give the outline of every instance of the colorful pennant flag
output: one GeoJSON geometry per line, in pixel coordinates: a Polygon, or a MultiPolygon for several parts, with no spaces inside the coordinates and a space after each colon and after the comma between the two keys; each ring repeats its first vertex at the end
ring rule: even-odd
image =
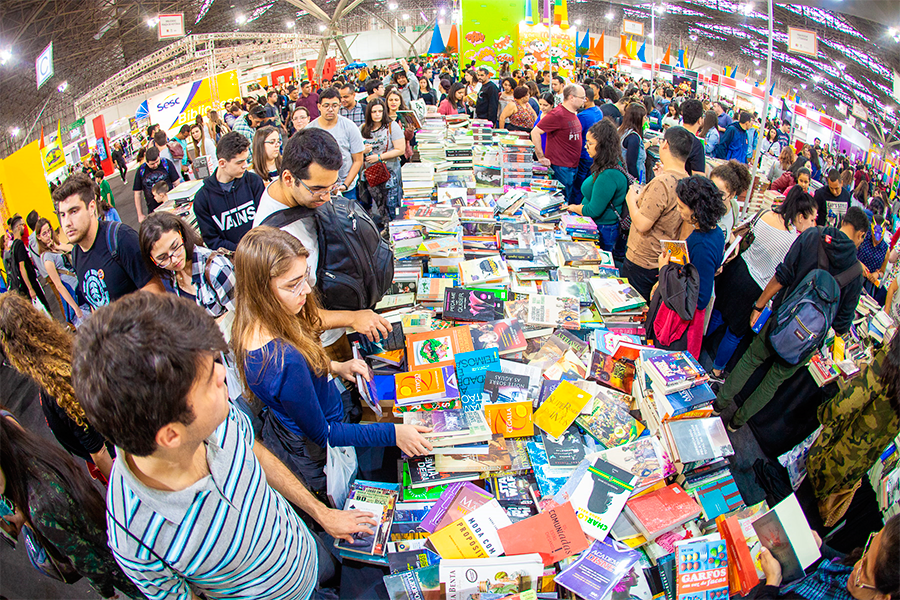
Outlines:
{"type": "Polygon", "coordinates": [[[525,21],[527,25],[534,25],[532,2],[532,0],[525,0],[525,21]]]}
{"type": "Polygon", "coordinates": [[[669,44],[666,51],[662,61],[662,64],[670,65],[670,60],[671,44],[669,44]]]}
{"type": "Polygon", "coordinates": [[[683,49],[679,49],[677,62],[677,66],[681,68],[686,68],[685,63],[685,50],[683,49]]]}
{"type": "Polygon", "coordinates": [[[638,59],[642,62],[646,62],[645,53],[645,42],[643,42],[638,50],[636,55],[638,59]]]}

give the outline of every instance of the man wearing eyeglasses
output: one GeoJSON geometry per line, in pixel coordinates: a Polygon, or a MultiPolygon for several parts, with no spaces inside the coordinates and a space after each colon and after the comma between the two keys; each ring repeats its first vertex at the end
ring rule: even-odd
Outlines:
{"type": "Polygon", "coordinates": [[[568,204],[578,204],[575,189],[575,178],[581,156],[582,144],[582,126],[577,115],[578,111],[584,104],[586,97],[584,89],[579,85],[568,85],[563,90],[563,102],[544,116],[531,131],[531,139],[535,146],[535,153],[540,163],[546,166],[552,166],[555,179],[564,185],[565,197],[568,204]],[[546,150],[542,152],[541,135],[547,133],[546,150]]]}
{"type": "Polygon", "coordinates": [[[341,103],[340,93],[335,88],[328,88],[320,93],[318,107],[321,115],[309,123],[306,128],[316,128],[325,130],[336,140],[341,151],[342,161],[339,171],[339,189],[345,197],[357,199],[356,186],[358,173],[363,163],[364,142],[358,127],[353,121],[339,114],[341,103]]]}
{"type": "MultiPolygon", "coordinates": [[[[345,180],[338,174],[343,164],[342,151],[333,137],[321,129],[308,126],[294,134],[285,144],[282,160],[280,177],[266,188],[258,205],[253,223],[254,227],[261,225],[271,214],[294,207],[318,208],[331,200],[331,195],[338,193],[345,180]]],[[[392,326],[383,318],[371,310],[349,311],[334,311],[321,309],[319,313],[325,330],[320,339],[326,350],[344,337],[344,329],[350,327],[374,341],[388,336],[392,326]]],[[[280,228],[296,237],[310,253],[307,262],[311,265],[319,265],[318,231],[315,216],[309,215],[284,225],[280,228]]],[[[312,267],[309,279],[310,286],[315,287],[317,280],[317,269],[312,267]]],[[[349,353],[349,343],[346,348],[349,353]]]]}

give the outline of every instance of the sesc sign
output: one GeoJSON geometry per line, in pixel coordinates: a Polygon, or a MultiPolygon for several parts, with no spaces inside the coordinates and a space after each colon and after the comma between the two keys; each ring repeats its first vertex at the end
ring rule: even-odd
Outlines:
{"type": "Polygon", "coordinates": [[[51,42],[38,57],[36,61],[36,71],[37,87],[38,89],[52,77],[54,73],[53,62],[53,45],[51,40],[51,42]]]}

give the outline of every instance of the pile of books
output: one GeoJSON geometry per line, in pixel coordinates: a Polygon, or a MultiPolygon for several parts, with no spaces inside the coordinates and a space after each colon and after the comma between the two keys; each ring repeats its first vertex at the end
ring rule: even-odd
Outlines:
{"type": "Polygon", "coordinates": [[[534,149],[532,141],[526,137],[508,135],[500,138],[500,167],[503,186],[528,186],[533,178],[533,159],[534,149]]]}
{"type": "Polygon", "coordinates": [[[571,236],[573,240],[591,240],[595,241],[599,239],[598,228],[596,224],[592,218],[569,213],[562,216],[559,223],[567,235],[571,236]]]}
{"type": "Polygon", "coordinates": [[[494,131],[492,122],[484,119],[473,119],[471,123],[471,130],[475,144],[490,145],[494,143],[493,136],[494,131]]]}
{"type": "Polygon", "coordinates": [[[407,205],[419,203],[430,203],[432,199],[435,176],[435,170],[432,164],[423,162],[419,163],[408,162],[401,167],[401,172],[403,196],[403,203],[407,205]]]}

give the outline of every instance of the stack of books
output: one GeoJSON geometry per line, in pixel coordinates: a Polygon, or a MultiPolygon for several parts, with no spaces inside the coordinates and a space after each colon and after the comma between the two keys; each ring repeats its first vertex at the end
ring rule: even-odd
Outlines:
{"type": "Polygon", "coordinates": [[[560,224],[565,232],[574,240],[584,240],[595,241],[599,239],[598,229],[596,224],[592,218],[574,214],[566,214],[561,217],[560,224]]]}
{"type": "Polygon", "coordinates": [[[481,145],[489,145],[493,144],[493,135],[494,131],[492,122],[484,119],[473,119],[471,123],[471,129],[474,142],[481,145]]]}
{"type": "Polygon", "coordinates": [[[500,139],[501,155],[500,167],[502,174],[502,182],[504,186],[529,186],[533,177],[533,144],[530,139],[513,136],[504,136],[500,139]]]}
{"type": "Polygon", "coordinates": [[[401,172],[403,196],[403,203],[406,205],[411,205],[419,203],[431,203],[434,185],[434,177],[435,171],[433,165],[425,162],[417,163],[408,162],[401,167],[401,172]]]}

